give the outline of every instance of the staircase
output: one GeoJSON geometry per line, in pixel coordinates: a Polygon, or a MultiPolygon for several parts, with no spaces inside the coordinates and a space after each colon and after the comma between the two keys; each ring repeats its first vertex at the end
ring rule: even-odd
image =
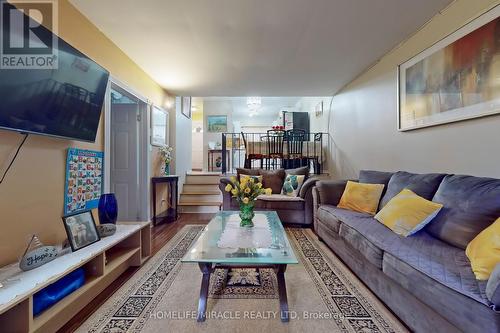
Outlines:
{"type": "Polygon", "coordinates": [[[222,195],[219,189],[219,185],[221,174],[212,172],[192,172],[187,172],[185,182],[180,195],[179,206],[181,212],[186,213],[204,213],[217,212],[222,203],[222,195]]]}

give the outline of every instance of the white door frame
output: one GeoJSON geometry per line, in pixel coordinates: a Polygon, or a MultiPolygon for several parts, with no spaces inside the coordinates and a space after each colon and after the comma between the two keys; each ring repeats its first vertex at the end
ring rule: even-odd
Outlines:
{"type": "Polygon", "coordinates": [[[151,148],[149,140],[150,136],[150,127],[151,101],[137,92],[129,86],[110,74],[105,97],[104,110],[104,192],[109,194],[110,188],[110,177],[111,167],[110,163],[111,145],[111,88],[114,84],[140,100],[146,104],[145,110],[140,110],[141,114],[141,122],[138,140],[139,142],[139,187],[140,195],[139,218],[144,221],[150,221],[151,216],[149,204],[150,200],[150,177],[151,161],[150,163],[151,148]]]}

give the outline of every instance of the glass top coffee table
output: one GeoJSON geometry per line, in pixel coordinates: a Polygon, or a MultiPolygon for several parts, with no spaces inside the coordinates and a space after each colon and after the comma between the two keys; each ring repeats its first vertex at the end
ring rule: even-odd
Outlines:
{"type": "Polygon", "coordinates": [[[285,272],[288,264],[298,264],[297,260],[278,215],[273,211],[256,211],[254,221],[255,225],[252,229],[239,227],[239,217],[237,211],[224,211],[217,213],[205,228],[200,236],[183,258],[182,262],[198,263],[203,276],[201,284],[197,320],[204,321],[206,317],[206,308],[210,277],[215,268],[272,268],[276,271],[280,305],[280,314],[281,320],[286,323],[289,319],[285,279],[285,272]]]}

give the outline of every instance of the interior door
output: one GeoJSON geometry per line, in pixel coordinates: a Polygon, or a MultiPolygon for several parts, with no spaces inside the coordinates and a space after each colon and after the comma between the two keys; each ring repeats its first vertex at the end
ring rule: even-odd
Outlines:
{"type": "Polygon", "coordinates": [[[134,100],[133,96],[130,98],[120,92],[112,90],[111,107],[111,175],[110,184],[111,192],[115,193],[118,205],[118,221],[135,221],[139,219],[140,215],[139,192],[140,194],[139,181],[139,129],[140,113],[138,101],[134,100]]]}

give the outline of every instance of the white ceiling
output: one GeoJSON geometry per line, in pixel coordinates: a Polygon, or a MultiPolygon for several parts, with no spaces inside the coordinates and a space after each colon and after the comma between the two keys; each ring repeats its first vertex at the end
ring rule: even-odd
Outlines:
{"type": "Polygon", "coordinates": [[[70,0],[73,4],[163,87],[176,94],[198,96],[313,96],[333,94],[401,41],[415,31],[453,0],[142,0],[70,0]]]}
{"type": "MultiPolygon", "coordinates": [[[[286,97],[262,97],[261,100],[262,104],[258,109],[256,117],[261,118],[275,118],[280,115],[280,111],[287,109],[290,110],[295,108],[301,97],[296,97],[288,96],[286,97]]],[[[215,103],[220,102],[227,102],[231,103],[232,109],[232,115],[238,117],[247,117],[250,112],[247,103],[247,97],[202,97],[203,102],[211,102],[215,103]]]]}

